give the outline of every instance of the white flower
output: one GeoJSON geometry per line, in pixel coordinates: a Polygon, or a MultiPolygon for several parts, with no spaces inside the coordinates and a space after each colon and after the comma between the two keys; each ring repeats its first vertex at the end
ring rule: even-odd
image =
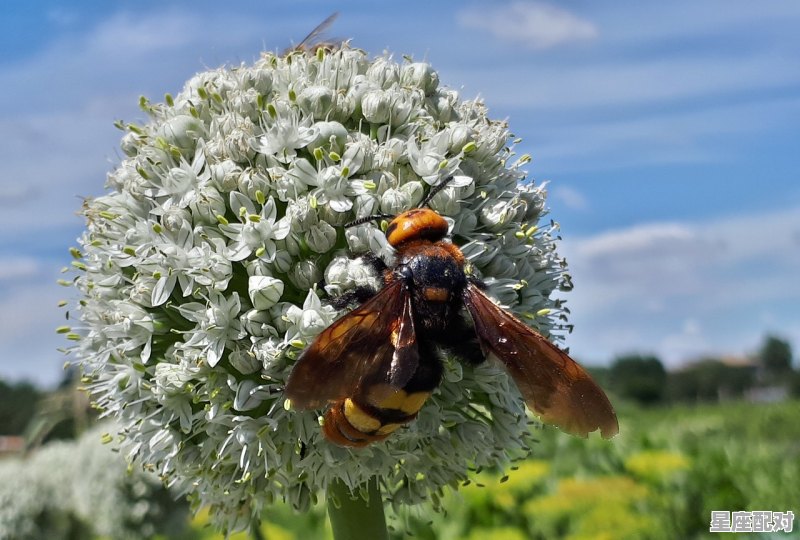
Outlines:
{"type": "Polygon", "coordinates": [[[297,154],[296,150],[317,139],[317,128],[311,124],[313,119],[309,117],[303,120],[294,115],[290,115],[289,117],[276,122],[263,135],[259,137],[254,147],[260,153],[276,157],[280,162],[289,163],[297,154]]]}
{"type": "Polygon", "coordinates": [[[312,192],[319,204],[324,204],[328,205],[336,212],[347,212],[352,208],[353,204],[352,198],[357,195],[366,191],[362,182],[356,181],[351,181],[348,176],[351,171],[346,171],[339,167],[331,166],[322,170],[319,175],[319,187],[312,192]]]}
{"type": "Polygon", "coordinates": [[[168,210],[174,206],[181,209],[185,208],[197,199],[199,191],[203,189],[211,177],[210,172],[206,167],[205,155],[203,146],[201,141],[191,163],[182,158],[178,167],[171,167],[163,177],[158,178],[158,182],[153,182],[155,189],[150,195],[161,203],[161,212],[168,210]]]}
{"type": "Polygon", "coordinates": [[[318,491],[341,479],[351,488],[377,476],[395,505],[420,501],[465,478],[467,466],[500,468],[530,444],[525,407],[505,373],[489,365],[463,366],[447,358],[444,380],[413,422],[385,441],[356,452],[337,448],[323,441],[316,412],[300,412],[284,406],[283,388],[300,351],[339,316],[329,298],[362,286],[380,287],[373,268],[353,255],[371,252],[391,265],[394,254],[378,221],[344,229],[344,223],[379,213],[394,214],[418,206],[432,186],[453,175],[454,179],[430,201],[430,207],[446,216],[474,272],[488,282],[491,293],[519,314],[549,313],[535,319],[541,331],[564,331],[566,312],[550,293],[569,286],[564,263],[554,248],[555,226],[538,226],[546,211],[544,186],[526,183],[518,164],[510,164],[508,126],[490,119],[482,102],[461,100],[455,90],[440,87],[437,73],[426,63],[396,62],[387,55],[370,61],[364,52],[344,48],[334,53],[283,57],[267,54],[254,65],[208,71],[192,78],[169,105],[150,104],[151,122],[130,128],[122,142],[125,159],[107,177],[108,194],[84,203],[87,229],[80,241],[81,265],[74,282],[79,294],[75,355],[95,404],[120,422],[122,454],[152,467],[169,483],[211,511],[214,523],[227,530],[248,525],[269,501],[281,499],[301,510],[308,507],[318,491]]]}
{"type": "Polygon", "coordinates": [[[256,212],[255,206],[252,200],[237,191],[232,191],[230,195],[230,202],[231,210],[240,217],[241,223],[220,225],[220,229],[223,233],[234,241],[229,247],[229,257],[231,261],[237,262],[245,259],[254,253],[258,257],[271,262],[275,258],[276,246],[275,241],[285,239],[289,232],[289,220],[285,217],[276,220],[277,212],[274,200],[270,198],[263,205],[260,212],[256,212]]]}
{"type": "Polygon", "coordinates": [[[175,494],[167,492],[155,474],[141,471],[138,467],[129,472],[125,459],[101,441],[102,431],[117,431],[119,427],[109,423],[104,423],[73,441],[54,441],[38,449],[25,459],[5,458],[0,463],[0,538],[61,538],[78,523],[82,532],[93,537],[128,538],[176,537],[184,533],[188,504],[175,500],[175,494]]]}
{"type": "Polygon", "coordinates": [[[213,291],[206,303],[192,302],[184,304],[178,307],[180,314],[188,320],[199,324],[190,334],[190,338],[185,342],[185,347],[197,347],[205,353],[208,364],[213,367],[218,363],[228,342],[233,342],[244,337],[238,315],[241,309],[238,293],[234,292],[229,299],[220,293],[213,291]]]}

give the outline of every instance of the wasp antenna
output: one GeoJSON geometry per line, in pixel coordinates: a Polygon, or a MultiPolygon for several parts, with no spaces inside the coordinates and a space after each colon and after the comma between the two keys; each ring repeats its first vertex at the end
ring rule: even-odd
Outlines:
{"type": "Polygon", "coordinates": [[[420,207],[428,206],[429,203],[434,196],[451,182],[455,177],[451,175],[442,181],[438,184],[432,187],[426,196],[420,204],[420,207]]]}
{"type": "Polygon", "coordinates": [[[372,221],[380,219],[392,219],[396,216],[387,214],[378,214],[357,219],[344,225],[344,228],[348,228],[372,221]]]}

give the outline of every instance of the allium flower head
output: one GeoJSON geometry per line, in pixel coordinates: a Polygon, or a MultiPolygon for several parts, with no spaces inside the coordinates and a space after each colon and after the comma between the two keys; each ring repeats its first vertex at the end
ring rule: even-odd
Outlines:
{"type": "Polygon", "coordinates": [[[440,85],[438,75],[429,64],[369,58],[364,52],[346,48],[331,53],[266,55],[254,64],[199,73],[163,104],[141,102],[150,119],[146,125],[123,125],[125,160],[108,177],[109,194],[85,202],[87,229],[80,241],[76,277],[81,325],[74,334],[74,352],[96,404],[121,423],[122,449],[129,457],[157,470],[167,482],[188,494],[197,505],[209,505],[215,521],[226,530],[245,526],[268,503],[281,498],[303,510],[337,478],[353,488],[376,476],[393,504],[425,500],[465,479],[468,467],[500,465],[525,452],[529,427],[523,402],[504,372],[488,364],[472,368],[448,358],[443,382],[415,420],[385,441],[360,450],[339,449],[322,439],[317,412],[299,412],[286,405],[283,388],[297,356],[338,315],[326,299],[376,279],[356,256],[370,251],[388,259],[393,255],[377,222],[344,229],[342,224],[375,213],[396,213],[418,205],[430,187],[453,175],[454,180],[431,200],[431,207],[452,222],[453,241],[462,247],[473,271],[489,284],[489,293],[544,333],[563,327],[564,311],[550,293],[568,284],[564,263],[553,250],[554,223],[539,225],[544,210],[544,187],[523,182],[525,157],[515,160],[506,123],[490,120],[482,102],[461,100],[456,92],[440,85]]]}

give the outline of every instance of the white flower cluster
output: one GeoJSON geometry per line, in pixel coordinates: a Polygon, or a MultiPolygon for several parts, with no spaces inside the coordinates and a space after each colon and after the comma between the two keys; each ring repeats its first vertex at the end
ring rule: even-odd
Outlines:
{"type": "Polygon", "coordinates": [[[522,183],[527,156],[514,159],[506,123],[490,120],[481,101],[462,101],[454,90],[439,86],[438,74],[427,64],[381,57],[370,61],[364,52],[345,47],[335,52],[266,54],[256,64],[198,73],[178,95],[162,104],[141,103],[152,119],[144,126],[126,124],[122,147],[127,157],[108,177],[109,194],[85,202],[88,229],[75,250],[81,326],[69,334],[95,402],[123,425],[123,450],[187,493],[196,505],[209,505],[218,524],[227,529],[245,527],[264,505],[281,498],[303,510],[334,478],[356,487],[377,474],[388,496],[398,504],[423,500],[464,479],[467,468],[503,463],[527,448],[528,423],[523,403],[503,372],[490,366],[467,368],[448,360],[445,381],[414,422],[385,441],[355,452],[330,445],[320,435],[318,414],[286,409],[282,388],[300,351],[338,315],[324,299],[376,279],[355,255],[370,251],[388,260],[393,256],[378,222],[345,229],[342,224],[377,213],[394,214],[417,206],[430,187],[453,175],[455,180],[432,199],[430,206],[452,222],[452,236],[496,298],[546,333],[563,325],[566,310],[549,296],[557,288],[569,285],[564,263],[554,251],[554,223],[539,227],[546,196],[542,187],[522,183]]]}
{"type": "Polygon", "coordinates": [[[60,441],[47,444],[26,459],[10,458],[0,461],[0,539],[62,539],[100,536],[116,540],[129,540],[151,538],[157,534],[171,534],[181,532],[186,526],[187,505],[175,501],[174,496],[164,489],[156,475],[138,470],[129,471],[125,459],[102,444],[100,429],[89,432],[76,441],[60,441]]]}

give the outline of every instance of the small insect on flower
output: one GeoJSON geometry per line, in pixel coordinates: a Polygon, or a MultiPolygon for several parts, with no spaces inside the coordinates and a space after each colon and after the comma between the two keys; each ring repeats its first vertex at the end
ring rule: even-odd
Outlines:
{"type": "Polygon", "coordinates": [[[442,216],[425,206],[453,177],[434,186],[419,207],[394,216],[370,216],[347,225],[352,226],[376,219],[393,218],[386,229],[387,242],[396,250],[396,263],[391,268],[375,255],[366,258],[382,276],[383,287],[378,291],[362,286],[333,301],[338,308],[358,301],[361,305],[332,324],[301,354],[288,379],[286,394],[295,409],[317,409],[329,404],[322,429],[326,439],[340,446],[362,447],[385,438],[401,426],[413,420],[444,374],[438,350],[446,350],[467,363],[478,364],[488,356],[496,357],[512,377],[530,409],[545,422],[582,437],[599,428],[604,439],[618,434],[618,421],[608,398],[582,367],[543,336],[500,307],[483,292],[485,285],[466,270],[464,253],[447,238],[448,224],[442,216]]]}
{"type": "Polygon", "coordinates": [[[338,16],[338,12],[334,12],[313,29],[299,44],[288,48],[281,52],[281,56],[286,56],[295,52],[303,52],[315,55],[319,49],[328,50],[336,50],[342,45],[342,40],[323,40],[321,39],[326,30],[331,26],[338,16]]]}

